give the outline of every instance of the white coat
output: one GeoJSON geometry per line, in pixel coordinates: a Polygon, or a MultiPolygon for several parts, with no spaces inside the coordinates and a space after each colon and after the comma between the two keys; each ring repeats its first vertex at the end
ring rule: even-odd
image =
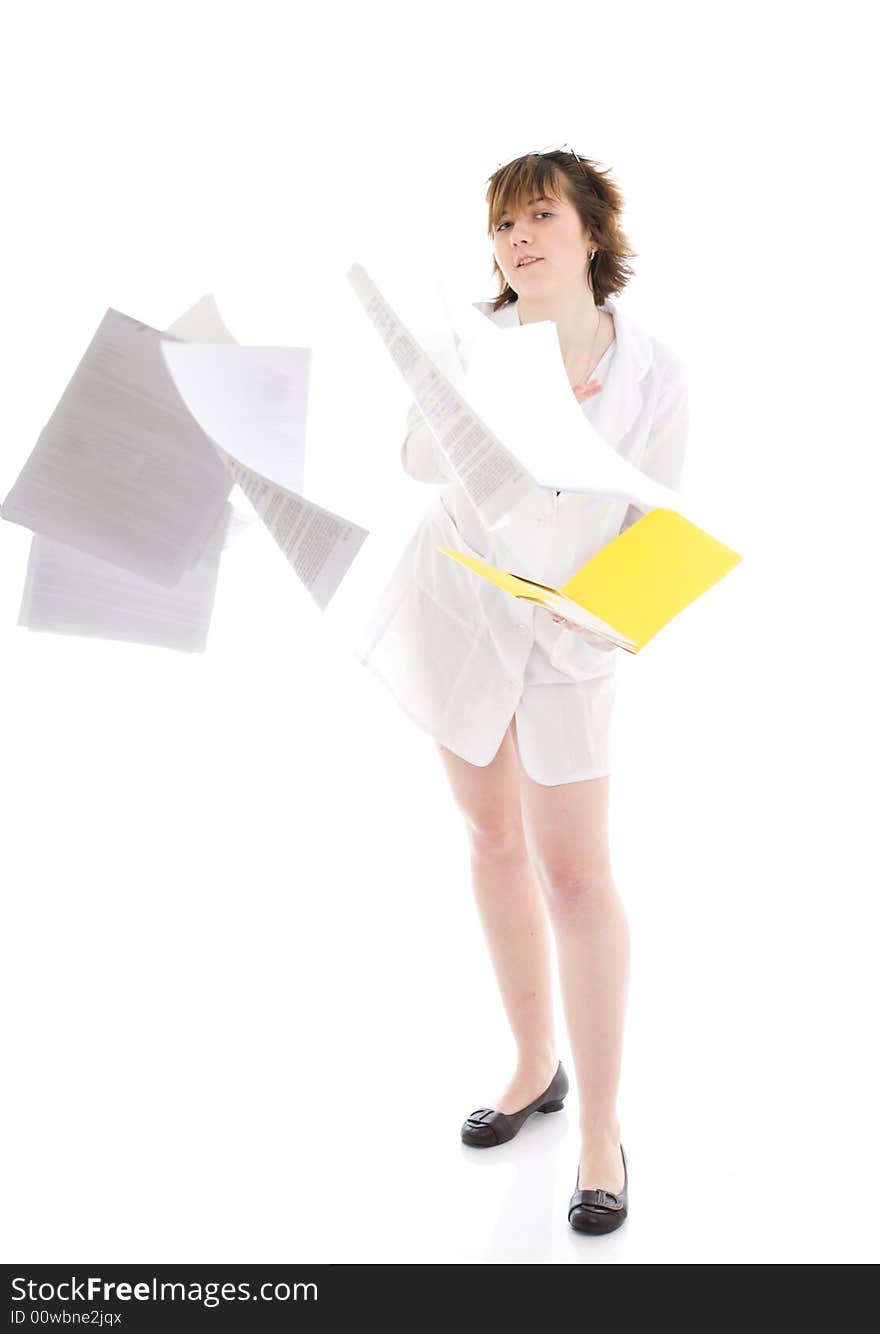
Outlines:
{"type": "MultiPolygon", "coordinates": [[[[441,543],[556,588],[642,513],[625,502],[536,486],[513,511],[511,524],[491,533],[445,460],[416,403],[412,403],[401,451],[402,466],[414,479],[440,488],[413,534],[354,651],[359,660],[384,681],[410,719],[451,750],[478,767],[491,762],[515,714],[522,765],[537,782],[553,784],[591,776],[608,768],[606,736],[618,649],[592,644],[566,626],[555,623],[546,609],[504,592],[435,548],[441,543]]],[[[603,391],[580,405],[601,436],[635,466],[669,487],[679,488],[686,444],[688,411],[683,362],[670,348],[644,331],[611,299],[601,307],[613,316],[615,337],[595,370],[603,391]]],[[[520,324],[516,302],[493,313],[490,302],[475,302],[474,306],[501,327],[520,324]]]]}

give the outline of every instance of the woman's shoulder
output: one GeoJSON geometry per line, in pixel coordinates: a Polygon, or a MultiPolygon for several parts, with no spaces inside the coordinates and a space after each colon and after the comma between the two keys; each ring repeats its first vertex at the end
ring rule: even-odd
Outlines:
{"type": "Polygon", "coordinates": [[[651,376],[664,382],[683,378],[685,369],[684,358],[672,345],[646,328],[638,317],[633,315],[627,307],[621,305],[618,299],[614,298],[603,305],[603,309],[612,309],[620,340],[627,343],[631,361],[638,372],[648,370],[651,376]]]}
{"type": "Polygon", "coordinates": [[[678,351],[665,341],[652,334],[648,335],[652,352],[652,367],[655,375],[664,385],[684,381],[686,373],[686,365],[683,357],[678,351]]]}

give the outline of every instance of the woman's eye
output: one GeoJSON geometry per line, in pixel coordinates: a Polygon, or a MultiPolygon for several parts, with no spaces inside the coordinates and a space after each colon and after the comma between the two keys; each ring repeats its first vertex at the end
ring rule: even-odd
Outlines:
{"type": "MultiPolygon", "coordinates": [[[[541,211],[534,216],[538,217],[547,216],[547,217],[552,216],[552,211],[541,211]]],[[[511,224],[508,222],[502,222],[496,229],[496,231],[502,231],[511,224]]]]}

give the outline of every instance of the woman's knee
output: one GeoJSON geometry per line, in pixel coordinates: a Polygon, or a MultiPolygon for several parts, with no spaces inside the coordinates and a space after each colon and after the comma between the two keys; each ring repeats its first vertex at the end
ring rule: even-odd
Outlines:
{"type": "Polygon", "coordinates": [[[493,809],[488,811],[478,809],[465,812],[465,822],[471,850],[476,855],[495,861],[509,861],[520,860],[527,856],[524,832],[521,820],[515,812],[493,809]]]}
{"type": "Polygon", "coordinates": [[[441,746],[441,754],[447,769],[454,799],[464,819],[472,851],[478,855],[498,859],[512,859],[527,855],[516,763],[509,730],[494,759],[486,766],[475,766],[441,746]]]}
{"type": "Polygon", "coordinates": [[[536,876],[550,908],[562,914],[574,914],[581,916],[592,913],[598,914],[604,911],[608,903],[617,893],[609,860],[603,857],[587,860],[555,859],[551,856],[537,859],[535,866],[536,876]]]}

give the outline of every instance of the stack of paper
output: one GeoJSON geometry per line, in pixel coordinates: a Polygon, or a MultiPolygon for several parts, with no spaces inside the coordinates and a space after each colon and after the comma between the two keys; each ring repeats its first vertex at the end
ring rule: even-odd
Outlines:
{"type": "Polygon", "coordinates": [[[2,507],[2,517],[34,531],[19,623],[30,628],[131,640],[196,651],[204,647],[214,600],[220,556],[230,532],[229,492],[239,483],[315,602],[325,608],[368,533],[301,495],[310,349],[244,348],[236,344],[208,295],[163,333],[109,308],[2,507]]]}
{"type": "Polygon", "coordinates": [[[195,568],[186,571],[172,588],[165,588],[153,580],[38,533],[32,539],[19,619],[19,623],[32,629],[142,643],[197,652],[205,646],[215,594],[220,556],[232,510],[229,505],[195,568]]]}

